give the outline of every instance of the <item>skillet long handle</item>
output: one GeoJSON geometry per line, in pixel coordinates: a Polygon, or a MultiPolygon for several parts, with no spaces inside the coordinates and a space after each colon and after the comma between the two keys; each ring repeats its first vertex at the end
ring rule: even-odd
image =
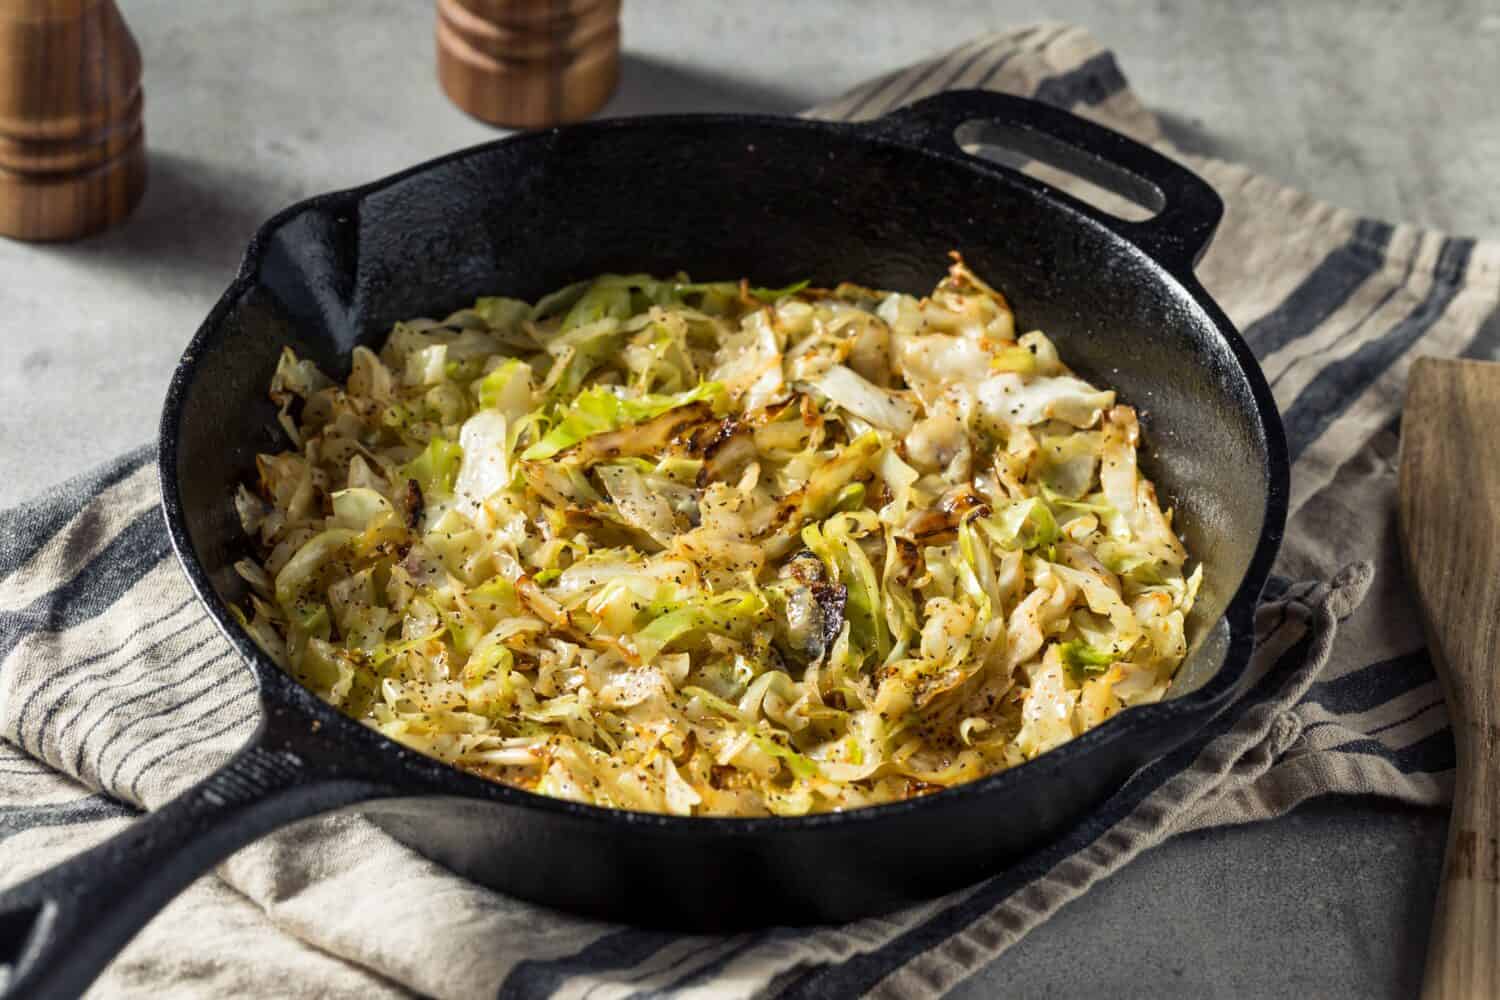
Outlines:
{"type": "Polygon", "coordinates": [[[267,832],[299,819],[390,793],[368,781],[333,778],[310,770],[297,755],[251,744],[221,769],[115,837],[0,894],[0,971],[3,1000],[49,1000],[79,996],[122,947],[175,895],[229,854],[267,832]]]}
{"type": "Polygon", "coordinates": [[[1164,154],[1108,128],[1036,100],[982,90],[957,90],[940,93],[856,127],[867,134],[894,139],[947,155],[967,155],[964,142],[1001,146],[1061,169],[1156,212],[1144,221],[1128,221],[1104,212],[1033,177],[1016,172],[1016,179],[1124,236],[1181,279],[1189,277],[1225,213],[1222,199],[1208,182],[1164,154]]]}

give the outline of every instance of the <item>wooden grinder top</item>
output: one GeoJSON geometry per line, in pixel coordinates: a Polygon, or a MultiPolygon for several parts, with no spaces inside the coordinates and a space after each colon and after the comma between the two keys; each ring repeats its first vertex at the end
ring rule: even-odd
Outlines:
{"type": "Polygon", "coordinates": [[[113,0],[6,0],[0,3],[0,235],[27,240],[68,240],[86,235],[122,220],[131,212],[144,190],[146,172],[142,122],[141,60],[137,46],[113,0]]]}
{"type": "Polygon", "coordinates": [[[437,0],[437,57],[439,82],[452,101],[468,113],[491,124],[520,128],[543,127],[582,119],[601,108],[616,85],[619,68],[619,0],[437,0]]]}

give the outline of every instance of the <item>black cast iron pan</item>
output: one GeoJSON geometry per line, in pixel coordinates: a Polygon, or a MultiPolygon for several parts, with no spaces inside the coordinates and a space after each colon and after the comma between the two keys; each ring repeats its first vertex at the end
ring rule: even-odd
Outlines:
{"type": "Polygon", "coordinates": [[[281,213],[255,235],[239,274],[187,347],[164,405],[159,457],[165,519],[184,570],[205,607],[257,677],[265,722],[248,746],[221,770],[109,842],[0,895],[0,959],[13,967],[8,996],[77,994],[161,905],[237,847],[301,817],[355,805],[394,836],[459,873],[509,894],[602,918],[692,929],[850,920],[939,894],[987,876],[1077,821],[1140,766],[1184,741],[1244,684],[1255,603],[1281,540],[1289,473],[1280,423],[1267,387],[1246,346],[1191,274],[1223,211],[1215,192],[1185,168],[1119,135],[1045,105],[983,92],[953,92],[862,125],[770,117],[698,116],[607,121],[518,136],[458,153],[362,188],[316,198],[281,213]],[[230,503],[235,485],[254,476],[254,454],[281,448],[266,388],[283,344],[340,375],[355,344],[375,345],[396,319],[443,314],[487,293],[530,299],[569,282],[614,270],[831,285],[843,279],[922,294],[935,283],[952,248],[1007,293],[1023,326],[1052,332],[1073,367],[1114,387],[1144,411],[1150,473],[1175,505],[1190,549],[1205,563],[1205,585],[1189,629],[1193,648],[1168,701],[1130,710],[1025,766],[925,798],[843,814],[787,819],[693,819],[615,811],[549,799],[474,778],[401,747],[329,708],[274,666],[236,625],[227,608],[243,596],[231,564],[248,549],[230,503]],[[1016,171],[965,154],[958,141],[993,142],[1049,161],[1159,211],[1146,222],[1122,222],[1016,171]]]}

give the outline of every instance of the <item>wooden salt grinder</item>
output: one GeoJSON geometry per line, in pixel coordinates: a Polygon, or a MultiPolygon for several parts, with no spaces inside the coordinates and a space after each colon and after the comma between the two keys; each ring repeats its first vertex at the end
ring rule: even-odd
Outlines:
{"type": "Polygon", "coordinates": [[[141,61],[138,47],[113,0],[0,0],[0,234],[29,241],[73,240],[119,222],[130,213],[144,192],[146,169],[142,121],[141,61]]]}
{"type": "Polygon", "coordinates": [[[520,128],[543,127],[582,119],[602,107],[617,83],[619,67],[619,0],[437,0],[437,56],[439,81],[450,99],[464,111],[490,124],[520,128]]]}

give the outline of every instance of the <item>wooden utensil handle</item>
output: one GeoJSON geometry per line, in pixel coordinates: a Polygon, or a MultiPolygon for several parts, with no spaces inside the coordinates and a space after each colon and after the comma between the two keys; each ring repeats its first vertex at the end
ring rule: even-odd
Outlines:
{"type": "Polygon", "coordinates": [[[1444,870],[1432,931],[1423,994],[1427,998],[1500,997],[1500,765],[1500,436],[1500,365],[1485,362],[1424,359],[1412,363],[1402,424],[1399,513],[1407,567],[1447,703],[1457,753],[1454,802],[1444,870]]]}
{"type": "Polygon", "coordinates": [[[1500,820],[1500,788],[1500,732],[1492,721],[1455,717],[1452,721],[1458,759],[1454,799],[1440,891],[1433,922],[1423,989],[1424,1000],[1447,1000],[1500,997],[1500,820]]]}

